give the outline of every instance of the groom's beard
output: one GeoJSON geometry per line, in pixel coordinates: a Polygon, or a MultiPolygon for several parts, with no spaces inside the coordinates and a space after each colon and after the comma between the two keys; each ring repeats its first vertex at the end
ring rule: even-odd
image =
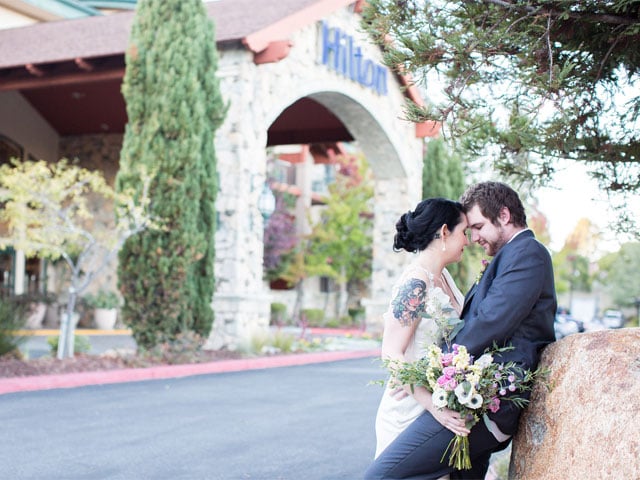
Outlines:
{"type": "Polygon", "coordinates": [[[487,241],[488,248],[486,250],[487,255],[492,257],[496,255],[501,248],[507,243],[509,239],[507,239],[504,230],[500,227],[498,238],[494,241],[487,241]]]}

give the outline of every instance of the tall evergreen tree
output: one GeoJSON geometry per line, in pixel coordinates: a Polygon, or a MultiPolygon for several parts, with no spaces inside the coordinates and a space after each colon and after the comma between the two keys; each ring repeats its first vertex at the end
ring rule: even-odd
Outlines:
{"type": "MultiPolygon", "coordinates": [[[[430,140],[427,145],[423,166],[423,198],[436,197],[442,197],[457,200],[465,190],[463,163],[461,157],[450,150],[442,137],[430,140]]],[[[476,246],[470,245],[466,250],[461,262],[446,267],[463,290],[471,285],[473,278],[478,272],[481,266],[482,250],[476,246]]]]}
{"type": "Polygon", "coordinates": [[[572,159],[586,166],[621,211],[612,227],[638,233],[637,216],[630,214],[625,200],[640,191],[640,137],[638,131],[640,116],[640,96],[638,87],[640,58],[638,35],[640,27],[640,0],[587,1],[557,0],[532,1],[522,0],[458,0],[436,1],[410,0],[369,0],[363,12],[363,25],[383,51],[386,64],[403,73],[410,73],[417,79],[426,79],[430,73],[438,74],[443,83],[444,99],[437,104],[409,105],[408,114],[415,121],[436,120],[472,154],[492,157],[496,167],[509,177],[517,176],[529,182],[545,181],[554,175],[558,159],[572,159]]]}
{"type": "Polygon", "coordinates": [[[126,303],[122,311],[124,323],[129,326],[138,345],[145,348],[173,339],[180,332],[191,331],[207,337],[213,322],[211,304],[214,288],[214,272],[215,197],[218,189],[213,135],[224,119],[226,108],[222,100],[216,75],[218,59],[213,24],[208,18],[202,0],[141,0],[138,4],[126,56],[126,70],[123,87],[128,117],[117,180],[117,188],[136,187],[139,182],[135,165],[142,164],[153,176],[150,192],[152,214],[164,223],[162,230],[148,232],[127,241],[119,256],[119,286],[126,303]]]}

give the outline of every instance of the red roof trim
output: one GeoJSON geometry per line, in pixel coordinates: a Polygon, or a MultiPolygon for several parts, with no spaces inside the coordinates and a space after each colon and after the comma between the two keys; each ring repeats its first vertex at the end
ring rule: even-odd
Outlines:
{"type": "Polygon", "coordinates": [[[354,0],[322,0],[275,22],[262,29],[250,34],[243,38],[242,43],[255,53],[261,52],[267,48],[271,42],[285,39],[293,32],[301,28],[322,18],[338,9],[354,3],[354,0]]]}
{"type": "Polygon", "coordinates": [[[416,123],[416,137],[419,138],[432,137],[436,137],[439,133],[442,125],[440,122],[432,121],[424,121],[426,122],[416,123]]]}
{"type": "Polygon", "coordinates": [[[254,63],[256,64],[275,63],[287,57],[293,44],[290,40],[283,40],[281,41],[276,41],[270,42],[266,49],[254,54],[254,63]]]}

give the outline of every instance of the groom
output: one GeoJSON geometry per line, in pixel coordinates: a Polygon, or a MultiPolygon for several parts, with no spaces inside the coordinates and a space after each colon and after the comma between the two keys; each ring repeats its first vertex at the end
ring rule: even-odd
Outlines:
{"type": "MultiPolygon", "coordinates": [[[[473,241],[482,246],[488,255],[494,257],[479,281],[466,296],[462,312],[464,325],[453,339],[455,343],[466,346],[470,354],[477,358],[495,343],[499,346],[513,345],[514,349],[504,353],[496,361],[515,362],[525,369],[536,369],[541,349],[555,340],[553,325],[556,307],[556,300],[551,259],[548,250],[536,240],[532,231],[527,228],[524,208],[516,192],[506,185],[498,182],[485,182],[471,186],[461,198],[473,241]]],[[[365,474],[367,480],[395,479],[432,480],[448,474],[451,479],[485,479],[491,453],[506,448],[517,428],[520,412],[511,402],[503,401],[498,412],[489,415],[488,421],[480,421],[471,430],[469,437],[472,470],[453,470],[443,456],[454,434],[427,410],[407,427],[369,468],[365,474]]]]}
{"type": "MultiPolygon", "coordinates": [[[[536,240],[533,233],[527,226],[524,208],[516,192],[501,182],[483,182],[470,187],[460,199],[467,217],[472,241],[478,243],[493,259],[477,282],[466,295],[461,316],[466,323],[454,339],[455,343],[466,346],[470,354],[477,358],[495,342],[500,346],[513,345],[513,350],[504,353],[497,360],[503,362],[514,362],[526,369],[536,370],[542,348],[556,339],[553,325],[556,309],[556,299],[551,258],[546,248],[536,240]]],[[[505,448],[516,431],[521,411],[510,402],[502,402],[500,410],[488,415],[490,421],[478,423],[486,428],[473,428],[469,437],[473,470],[452,472],[451,479],[483,478],[488,468],[491,453],[505,448]]]]}

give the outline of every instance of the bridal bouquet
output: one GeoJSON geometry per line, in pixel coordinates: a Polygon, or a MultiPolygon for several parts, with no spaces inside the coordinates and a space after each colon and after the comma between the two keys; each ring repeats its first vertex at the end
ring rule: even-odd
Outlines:
{"type": "MultiPolygon", "coordinates": [[[[488,412],[497,412],[501,407],[502,402],[511,401],[522,409],[529,401],[517,394],[531,389],[533,381],[539,373],[523,369],[511,362],[503,364],[494,362],[494,355],[514,348],[509,347],[489,349],[475,361],[463,345],[453,344],[451,352],[444,353],[436,344],[426,348],[426,356],[414,362],[398,362],[388,361],[387,365],[396,383],[407,385],[424,387],[431,392],[434,406],[441,409],[446,407],[460,413],[461,418],[465,418],[467,428],[471,428],[488,412]]],[[[455,435],[442,456],[442,462],[450,449],[449,465],[461,470],[471,468],[468,436],[455,435]]]]}

